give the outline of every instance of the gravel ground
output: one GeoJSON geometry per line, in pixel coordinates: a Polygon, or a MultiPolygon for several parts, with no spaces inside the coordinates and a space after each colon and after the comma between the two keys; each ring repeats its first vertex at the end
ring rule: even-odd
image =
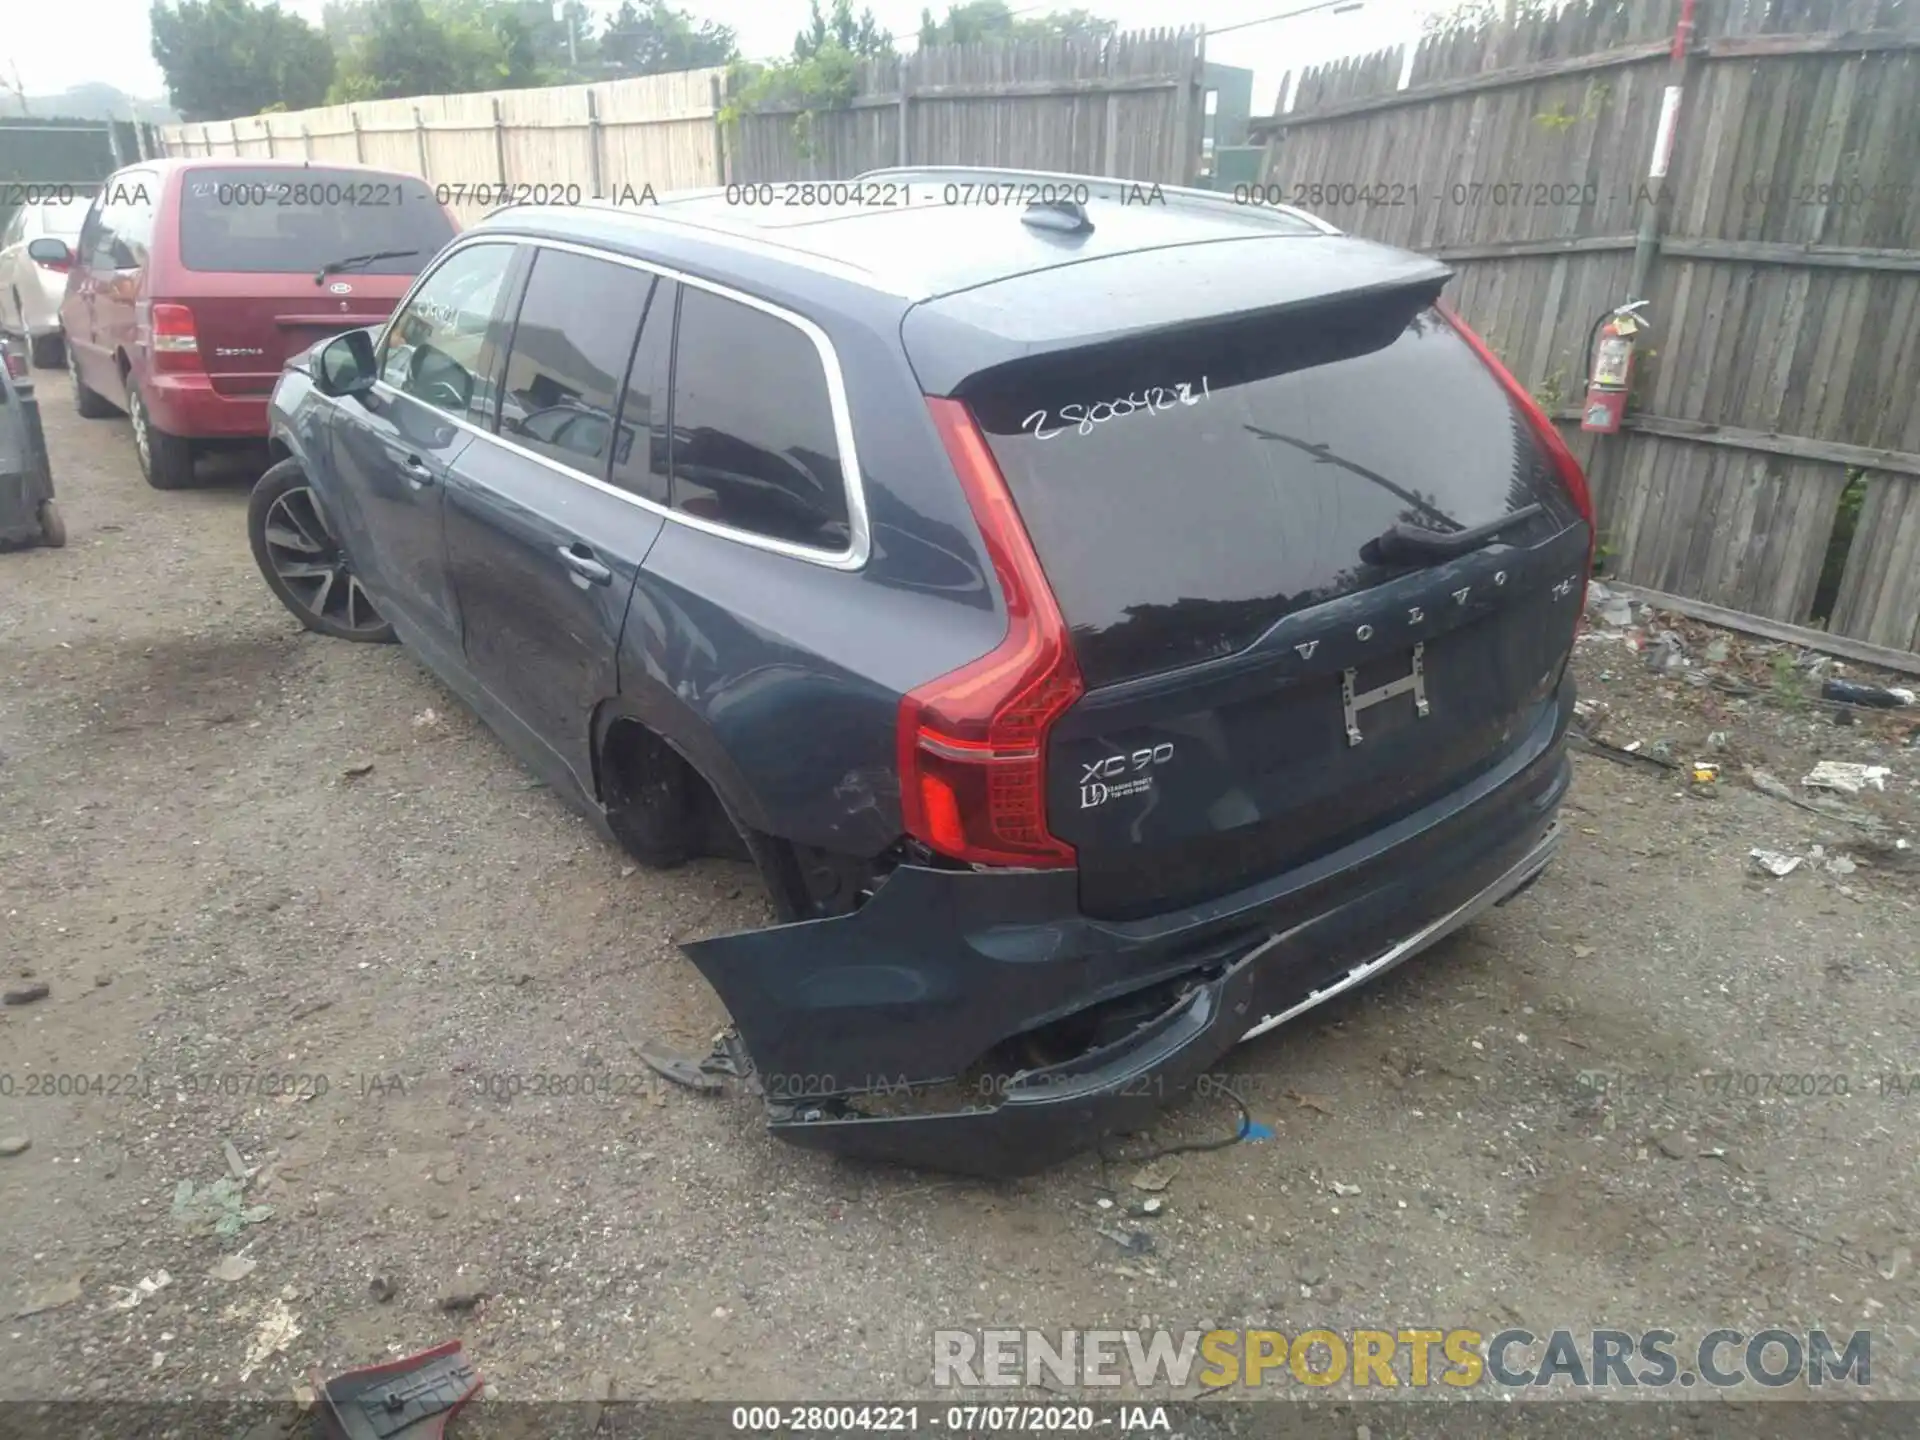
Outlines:
{"type": "Polygon", "coordinates": [[[285,1396],[296,1381],[460,1337],[501,1397],[794,1398],[929,1395],[933,1327],[1473,1326],[1874,1330],[1874,1393],[1920,1396],[1914,1325],[1915,1106],[1886,1076],[1916,1074],[1917,877],[1842,821],[1756,792],[1738,774],[1755,763],[1793,783],[1814,759],[1886,757],[1890,788],[1861,802],[1912,836],[1920,758],[1891,718],[1843,729],[1795,691],[1777,702],[1652,675],[1616,631],[1584,638],[1576,662],[1613,738],[1714,753],[1726,776],[1704,796],[1680,773],[1581,753],[1563,857],[1530,893],[1370,989],[1231,1056],[1232,1083],[1274,1137],[1182,1157],[1156,1216],[1134,1219],[1136,1157],[1153,1146],[1229,1133],[1237,1117],[1220,1095],[1185,1102],[1154,1132],[1023,1183],[996,1185],[854,1166],[771,1142],[750,1095],[698,1096],[657,1083],[635,1054],[647,1039],[701,1054],[726,1017],[675,941],[767,922],[754,874],[727,862],[639,872],[540,787],[407,652],[310,637],[282,612],[254,571],[243,532],[247,463],[193,491],[162,495],[140,483],[124,421],[80,422],[62,376],[38,375],[71,547],[0,554],[0,980],[51,992],[0,1012],[0,1138],[31,1142],[0,1162],[0,1398],[285,1396]],[[196,1234],[173,1216],[179,1184],[210,1185],[236,1161],[252,1178],[237,1235],[196,1234]],[[1782,880],[1754,874],[1749,848],[1825,849],[1782,880]],[[1808,1096],[1740,1076],[1829,1076],[1808,1096]],[[171,1282],[128,1309],[127,1291],[164,1270],[171,1282]]]}

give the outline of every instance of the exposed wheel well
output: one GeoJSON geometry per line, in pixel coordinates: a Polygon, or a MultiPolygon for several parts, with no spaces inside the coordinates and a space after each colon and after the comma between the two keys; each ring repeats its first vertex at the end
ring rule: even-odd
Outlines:
{"type": "Polygon", "coordinates": [[[598,755],[598,783],[610,828],[625,847],[644,863],[663,868],[704,854],[749,859],[748,848],[710,782],[674,748],[645,724],[625,716],[613,719],[603,736],[598,755]]]}
{"type": "Polygon", "coordinates": [[[291,458],[293,454],[289,446],[277,437],[270,437],[267,443],[269,463],[273,464],[291,458]]]}

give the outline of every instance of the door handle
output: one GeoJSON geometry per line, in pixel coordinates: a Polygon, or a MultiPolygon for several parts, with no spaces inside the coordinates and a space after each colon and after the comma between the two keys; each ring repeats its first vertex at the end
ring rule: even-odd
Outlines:
{"type": "Polygon", "coordinates": [[[408,455],[403,463],[403,470],[410,484],[418,488],[428,486],[434,483],[434,475],[430,467],[418,456],[408,455]]]}
{"type": "Polygon", "coordinates": [[[592,551],[578,541],[571,545],[559,547],[559,554],[564,565],[576,575],[593,584],[602,585],[611,584],[612,570],[595,558],[592,551]]]}

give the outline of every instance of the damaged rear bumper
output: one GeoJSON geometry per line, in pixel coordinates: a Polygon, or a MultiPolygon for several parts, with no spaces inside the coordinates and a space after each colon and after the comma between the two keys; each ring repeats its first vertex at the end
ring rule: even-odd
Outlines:
{"type": "Polygon", "coordinates": [[[1131,922],[1092,920],[1079,913],[1073,872],[960,872],[901,866],[857,913],[691,943],[683,948],[726,1002],[768,1096],[771,1128],[781,1139],[846,1155],[971,1174],[1016,1175],[1041,1170],[1113,1133],[1139,1129],[1234,1046],[1388,970],[1524,888],[1546,868],[1560,841],[1555,815],[1569,781],[1561,706],[1530,744],[1454,795],[1317,861],[1215,901],[1131,922]],[[1059,1064],[982,1064],[1018,1038],[1104,1008],[1127,1010],[1125,1026],[1059,1064]],[[870,1113],[908,1089],[955,1081],[959,1099],[937,1113],[870,1113]]]}

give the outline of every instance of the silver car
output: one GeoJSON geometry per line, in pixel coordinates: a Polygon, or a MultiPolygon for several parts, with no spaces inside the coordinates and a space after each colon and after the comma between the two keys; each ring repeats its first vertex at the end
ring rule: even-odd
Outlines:
{"type": "Polygon", "coordinates": [[[42,238],[60,239],[73,250],[89,205],[88,196],[71,194],[67,186],[54,195],[18,207],[0,234],[0,333],[22,336],[28,341],[33,365],[48,368],[61,365],[63,335],[59,312],[68,277],[68,265],[35,260],[27,252],[32,241],[42,238]]]}

